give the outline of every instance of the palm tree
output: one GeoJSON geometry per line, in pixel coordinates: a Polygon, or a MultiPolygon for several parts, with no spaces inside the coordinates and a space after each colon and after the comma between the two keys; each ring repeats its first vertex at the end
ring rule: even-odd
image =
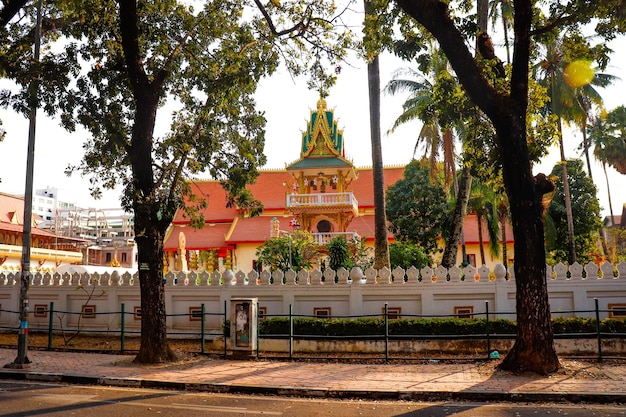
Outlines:
{"type": "MultiPolygon", "coordinates": [[[[387,225],[385,205],[384,175],[383,170],[381,139],[380,116],[380,81],[379,58],[376,54],[368,64],[368,85],[370,105],[370,126],[371,138],[374,196],[375,216],[375,229],[374,268],[379,269],[390,266],[387,231],[387,225]]],[[[370,0],[364,0],[364,5],[365,15],[371,14],[373,6],[370,0]]]]}
{"type": "MultiPolygon", "coordinates": [[[[433,98],[433,82],[421,76],[418,71],[408,68],[397,70],[383,91],[389,94],[394,95],[404,92],[408,92],[409,96],[403,104],[403,112],[395,121],[388,133],[393,133],[400,125],[421,119],[423,124],[416,141],[414,151],[414,158],[421,144],[424,148],[424,153],[422,157],[416,159],[427,159],[430,164],[431,175],[435,180],[438,176],[440,156],[443,152],[444,182],[447,190],[456,174],[454,147],[454,131],[449,127],[445,127],[442,133],[438,116],[433,98]]],[[[436,51],[432,56],[432,72],[435,76],[442,71],[447,71],[446,63],[436,51]]]]}
{"type": "Polygon", "coordinates": [[[620,106],[608,113],[604,119],[600,116],[595,118],[595,123],[593,123],[589,129],[589,138],[590,144],[594,146],[594,157],[602,163],[607,186],[610,215],[612,220],[614,219],[609,182],[606,167],[607,164],[613,167],[619,172],[626,175],[626,143],[624,140],[626,137],[626,107],[620,106]]]}
{"type": "Polygon", "coordinates": [[[602,97],[595,87],[605,88],[614,82],[619,77],[604,73],[596,73],[593,77],[591,83],[585,85],[578,89],[576,96],[580,109],[582,110],[574,120],[578,125],[581,131],[583,138],[582,148],[586,158],[588,173],[592,180],[592,175],[589,151],[590,144],[587,137],[587,126],[589,122],[593,124],[594,120],[592,111],[595,107],[601,114],[605,113],[602,97]]]}
{"type": "Polygon", "coordinates": [[[577,124],[583,133],[583,147],[587,160],[588,170],[591,177],[591,171],[586,132],[586,126],[590,116],[590,112],[593,107],[603,108],[603,100],[595,87],[606,87],[617,78],[608,74],[594,74],[590,81],[581,85],[574,85],[569,78],[568,67],[571,63],[567,58],[562,41],[556,41],[547,46],[545,59],[541,61],[540,66],[544,74],[543,83],[548,89],[551,100],[548,110],[557,116],[558,132],[566,213],[567,217],[569,254],[568,259],[570,264],[576,261],[576,256],[573,219],[569,183],[567,179],[567,164],[564,151],[562,122],[577,124]]]}
{"type": "Polygon", "coordinates": [[[570,190],[567,178],[567,165],[564,148],[562,123],[563,119],[570,120],[581,117],[583,110],[579,105],[576,95],[576,91],[568,85],[565,79],[564,70],[567,63],[562,42],[557,40],[547,46],[545,58],[539,64],[544,78],[539,82],[547,87],[551,102],[546,106],[546,110],[557,116],[557,127],[560,155],[560,161],[562,168],[562,177],[568,232],[568,261],[570,265],[576,262],[575,242],[570,190]]]}
{"type": "MultiPolygon", "coordinates": [[[[425,146],[424,157],[430,161],[432,176],[437,177],[439,156],[443,153],[445,188],[449,189],[450,183],[453,179],[456,196],[455,210],[452,216],[451,227],[446,237],[446,245],[441,263],[445,268],[455,265],[459,242],[462,248],[463,261],[466,257],[466,250],[462,232],[462,227],[467,209],[467,204],[471,182],[471,176],[468,169],[462,169],[461,179],[457,182],[454,147],[454,131],[450,124],[442,121],[436,107],[433,91],[436,81],[431,81],[413,69],[403,69],[396,72],[393,78],[385,88],[385,92],[393,95],[402,92],[409,92],[409,96],[403,105],[403,113],[398,117],[390,131],[392,132],[400,125],[417,120],[422,120],[423,124],[417,139],[414,154],[422,143],[425,146]],[[443,125],[443,135],[440,129],[443,125]]],[[[429,67],[430,74],[433,80],[451,80],[451,85],[456,85],[456,81],[449,70],[447,60],[436,48],[432,47],[430,56],[429,67]]]]}

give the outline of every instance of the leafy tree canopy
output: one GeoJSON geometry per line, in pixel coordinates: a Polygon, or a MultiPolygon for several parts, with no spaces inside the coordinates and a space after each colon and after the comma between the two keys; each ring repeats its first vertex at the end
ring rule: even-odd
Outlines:
{"type": "Polygon", "coordinates": [[[309,269],[320,256],[318,244],[315,241],[310,233],[302,230],[297,230],[290,234],[269,239],[257,248],[256,255],[259,262],[272,270],[280,270],[284,271],[291,269],[298,271],[301,269],[309,269]]]}
{"type": "Polygon", "coordinates": [[[92,137],[85,143],[85,157],[81,163],[68,167],[68,174],[77,171],[90,178],[92,194],[97,197],[102,189],[117,186],[126,190],[122,205],[131,209],[134,190],[130,167],[131,133],[135,123],[137,97],[131,86],[148,82],[154,87],[150,93],[160,106],[169,105],[158,112],[173,111],[169,132],[153,139],[146,161],[153,169],[163,216],[168,217],[183,204],[182,196],[189,193],[189,188],[179,180],[203,174],[222,181],[231,198],[231,202],[254,212],[260,208],[243,187],[257,176],[256,167],[264,163],[264,117],[255,108],[253,94],[260,79],[271,74],[282,60],[294,76],[307,73],[323,93],[335,80],[333,65],[342,60],[351,41],[350,31],[342,27],[340,16],[344,12],[331,3],[284,1],[264,5],[257,1],[210,1],[192,4],[174,0],[138,2],[135,47],[139,54],[132,57],[144,79],[128,77],[126,59],[130,51],[123,46],[118,1],[71,1],[46,3],[44,11],[42,60],[35,64],[32,59],[34,8],[28,7],[0,33],[5,48],[0,52],[0,67],[3,76],[17,82],[18,89],[2,91],[0,103],[26,115],[29,109],[28,85],[35,78],[40,81],[39,100],[47,114],[60,114],[62,123],[70,132],[82,125],[92,137]]]}
{"type": "MultiPolygon", "coordinates": [[[[584,171],[582,160],[574,159],[567,161],[568,180],[570,187],[575,235],[575,243],[578,262],[584,265],[590,261],[594,261],[598,250],[596,246],[603,225],[600,213],[601,209],[597,196],[597,189],[593,182],[584,171]]],[[[556,164],[551,173],[557,189],[548,211],[548,215],[554,225],[554,233],[547,233],[547,249],[553,262],[567,262],[568,257],[567,236],[567,228],[563,189],[563,183],[561,177],[561,164],[556,164]]]]}
{"type": "Polygon", "coordinates": [[[413,266],[419,269],[431,265],[431,259],[419,246],[414,244],[397,241],[389,245],[391,268],[400,267],[406,269],[413,266]]]}
{"type": "Polygon", "coordinates": [[[438,250],[438,240],[441,235],[445,220],[449,215],[446,194],[442,186],[431,182],[429,169],[419,161],[412,161],[405,169],[404,178],[400,180],[388,188],[386,196],[387,216],[390,223],[390,229],[397,240],[418,245],[428,254],[435,254],[438,250]]]}

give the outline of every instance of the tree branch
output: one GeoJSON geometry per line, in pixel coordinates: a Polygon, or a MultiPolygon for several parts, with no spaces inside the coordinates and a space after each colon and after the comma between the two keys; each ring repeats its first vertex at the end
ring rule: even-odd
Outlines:
{"type": "Polygon", "coordinates": [[[466,46],[464,38],[449,15],[448,5],[441,0],[395,0],[399,7],[425,27],[438,41],[441,48],[447,57],[461,83],[474,103],[479,107],[493,120],[493,116],[504,110],[502,101],[508,99],[505,95],[498,93],[485,77],[481,68],[466,46]]]}
{"type": "Polygon", "coordinates": [[[293,27],[279,31],[276,28],[267,10],[259,0],[253,0],[261,12],[269,27],[272,34],[278,37],[295,32],[299,32],[295,36],[301,36],[305,33],[308,28],[311,16],[310,8],[307,7],[308,17],[295,24],[293,27]]]}
{"type": "Polygon", "coordinates": [[[3,0],[4,7],[0,13],[0,26],[6,26],[11,19],[25,6],[28,0],[3,0]]]}

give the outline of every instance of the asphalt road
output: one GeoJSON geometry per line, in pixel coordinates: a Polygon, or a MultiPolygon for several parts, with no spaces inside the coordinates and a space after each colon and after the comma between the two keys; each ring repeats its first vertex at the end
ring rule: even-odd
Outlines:
{"type": "Polygon", "coordinates": [[[149,416],[197,417],[218,416],[296,416],[301,417],[326,416],[395,417],[414,416],[441,417],[445,416],[468,417],[534,417],[541,416],[599,417],[626,416],[626,405],[554,404],[480,403],[458,402],[404,402],[347,400],[343,401],[242,395],[225,395],[209,393],[184,392],[146,389],[102,387],[0,381],[0,416],[59,416],[101,417],[124,416],[142,417],[149,416]]]}

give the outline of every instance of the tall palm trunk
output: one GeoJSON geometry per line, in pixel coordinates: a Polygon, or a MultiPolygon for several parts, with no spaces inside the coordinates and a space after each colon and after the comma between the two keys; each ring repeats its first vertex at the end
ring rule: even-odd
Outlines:
{"type": "Polygon", "coordinates": [[[479,249],[481,261],[481,266],[486,264],[485,263],[485,254],[484,247],[483,232],[482,228],[483,222],[483,217],[479,210],[476,214],[476,218],[478,227],[478,231],[479,249]]]}
{"type": "Polygon", "coordinates": [[[568,179],[567,164],[565,157],[564,147],[562,133],[562,126],[560,116],[558,119],[559,141],[562,175],[564,198],[566,213],[568,232],[568,261],[570,265],[576,262],[576,254],[574,232],[573,216],[571,202],[571,197],[568,179]]]}
{"type": "Polygon", "coordinates": [[[500,222],[501,226],[501,233],[502,255],[502,263],[507,271],[507,280],[508,278],[508,260],[507,237],[506,226],[508,215],[508,205],[502,201],[498,204],[498,218],[500,222]]]}
{"type": "MultiPolygon", "coordinates": [[[[611,221],[611,225],[613,225],[615,220],[612,207],[612,203],[609,180],[606,168],[606,164],[603,160],[602,165],[604,174],[606,182],[608,198],[609,205],[609,209],[611,221]]],[[[604,228],[601,235],[602,239],[603,248],[605,255],[609,261],[614,263],[616,259],[610,259],[609,260],[610,254],[606,239],[606,231],[604,228]]],[[[613,258],[616,256],[616,251],[613,251],[613,258]]]]}
{"type": "MultiPolygon", "coordinates": [[[[370,106],[370,128],[372,155],[373,177],[374,196],[375,216],[375,237],[374,268],[379,269],[390,266],[387,232],[387,225],[385,203],[384,179],[382,155],[381,140],[380,115],[380,86],[379,57],[375,56],[372,61],[368,64],[368,86],[370,106]]],[[[366,15],[371,12],[371,1],[365,0],[365,11],[366,15]]]]}
{"type": "Polygon", "coordinates": [[[591,180],[593,181],[592,175],[592,171],[590,161],[589,148],[590,146],[587,135],[587,128],[586,130],[587,122],[587,118],[585,115],[582,122],[581,123],[581,131],[583,139],[583,146],[588,170],[588,174],[591,180]]]}

